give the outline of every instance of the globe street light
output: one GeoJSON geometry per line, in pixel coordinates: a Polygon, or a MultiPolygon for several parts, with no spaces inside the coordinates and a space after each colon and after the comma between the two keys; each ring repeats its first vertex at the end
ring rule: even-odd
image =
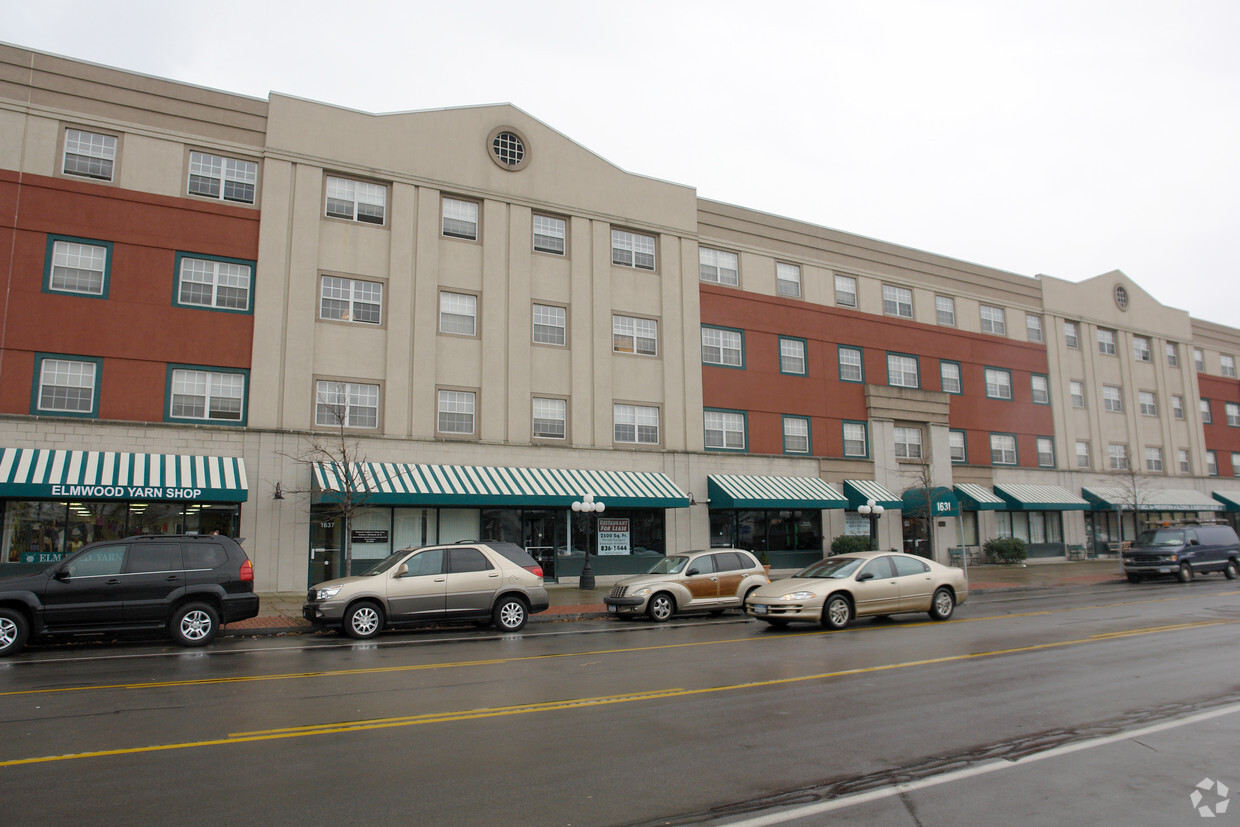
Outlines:
{"type": "MultiPolygon", "coordinates": [[[[579,579],[579,588],[585,590],[593,590],[595,586],[595,580],[590,561],[590,538],[587,534],[583,565],[579,579]]],[[[593,493],[585,493],[581,500],[572,502],[571,507],[574,512],[595,513],[602,513],[606,507],[603,502],[595,502],[593,493]]]]}
{"type": "Polygon", "coordinates": [[[877,522],[884,510],[883,506],[877,504],[875,500],[871,498],[864,504],[858,507],[858,513],[867,518],[870,523],[870,550],[877,550],[877,522]]]}

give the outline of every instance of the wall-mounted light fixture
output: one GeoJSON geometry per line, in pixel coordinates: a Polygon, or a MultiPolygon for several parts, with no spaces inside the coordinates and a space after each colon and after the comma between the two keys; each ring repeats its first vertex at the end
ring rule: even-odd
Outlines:
{"type": "Polygon", "coordinates": [[[280,482],[276,482],[273,497],[274,500],[282,500],[285,498],[284,491],[280,482]]]}

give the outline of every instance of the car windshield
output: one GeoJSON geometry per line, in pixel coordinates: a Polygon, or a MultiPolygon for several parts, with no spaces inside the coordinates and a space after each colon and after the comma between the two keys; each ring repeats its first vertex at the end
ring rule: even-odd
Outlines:
{"type": "Polygon", "coordinates": [[[656,563],[648,572],[650,574],[676,574],[682,571],[690,558],[686,556],[673,556],[666,557],[656,563]]]}
{"type": "Polygon", "coordinates": [[[1140,546],[1179,546],[1185,544],[1184,533],[1183,529],[1160,529],[1158,530],[1142,532],[1137,539],[1135,545],[1140,546]]]}
{"type": "Polygon", "coordinates": [[[807,567],[793,576],[797,578],[808,578],[841,579],[850,576],[866,561],[862,558],[848,557],[829,557],[807,567]]]}
{"type": "Polygon", "coordinates": [[[407,548],[399,551],[379,561],[371,567],[359,573],[363,576],[371,576],[380,574],[391,569],[404,560],[413,549],[407,548]]]}

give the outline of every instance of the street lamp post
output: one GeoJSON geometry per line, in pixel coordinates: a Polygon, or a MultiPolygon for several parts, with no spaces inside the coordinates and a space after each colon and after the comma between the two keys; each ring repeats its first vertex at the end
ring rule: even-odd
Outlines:
{"type": "MultiPolygon", "coordinates": [[[[590,561],[590,537],[587,535],[583,566],[579,579],[579,588],[585,590],[593,590],[595,586],[595,580],[590,561]]],[[[595,513],[602,513],[606,507],[603,502],[595,502],[593,493],[585,493],[581,500],[572,502],[571,507],[574,512],[595,513]]]]}
{"type": "Polygon", "coordinates": [[[869,499],[867,503],[858,507],[858,513],[867,518],[870,523],[870,550],[877,550],[877,522],[885,510],[882,506],[877,504],[874,499],[869,499]]]}

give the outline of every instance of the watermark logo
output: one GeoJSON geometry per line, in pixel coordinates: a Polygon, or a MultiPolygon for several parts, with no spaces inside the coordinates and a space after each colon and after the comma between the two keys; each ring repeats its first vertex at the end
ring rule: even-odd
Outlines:
{"type": "Polygon", "coordinates": [[[1229,803],[1229,788],[1220,781],[1216,781],[1206,778],[1197,784],[1190,796],[1190,802],[1201,818],[1212,818],[1226,814],[1229,803]],[[1212,806],[1207,802],[1207,798],[1213,801],[1212,806]]]}

